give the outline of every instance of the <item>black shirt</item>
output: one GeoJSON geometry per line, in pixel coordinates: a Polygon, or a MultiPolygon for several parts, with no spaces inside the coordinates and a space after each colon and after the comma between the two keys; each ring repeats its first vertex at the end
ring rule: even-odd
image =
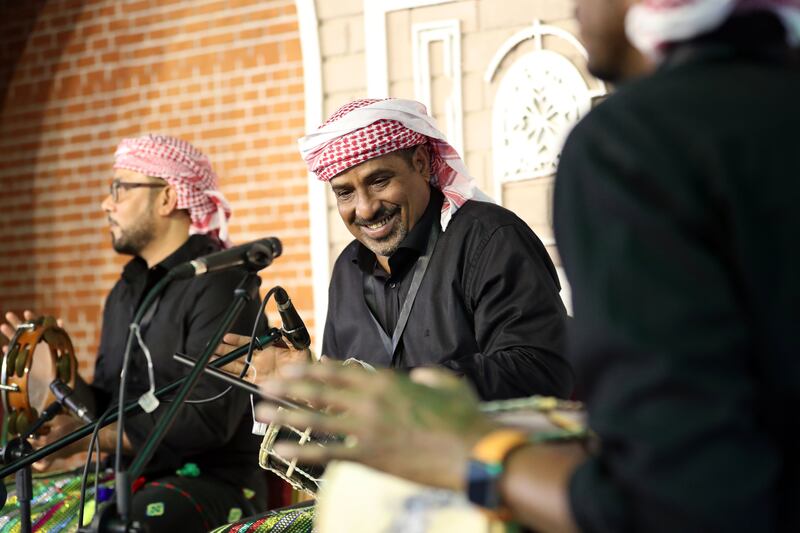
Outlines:
{"type": "MultiPolygon", "coordinates": [[[[248,395],[234,388],[220,399],[204,404],[184,405],[162,444],[149,463],[148,474],[172,473],[187,462],[197,463],[202,474],[210,474],[240,486],[261,483],[257,461],[260,438],[251,434],[252,422],[248,395]]],[[[173,281],[163,292],[152,316],[142,327],[142,336],[153,357],[156,389],[188,374],[189,369],[171,359],[174,352],[180,352],[193,357],[199,356],[233,297],[233,291],[245,274],[242,270],[233,269],[186,280],[173,281]]],[[[100,345],[93,384],[101,408],[118,397],[119,379],[129,324],[146,292],[174,266],[220,249],[218,244],[207,236],[195,235],[157,266],[149,269],[143,259],[136,257],[125,266],[121,277],[107,298],[104,310],[100,345]]],[[[167,405],[164,400],[152,414],[142,414],[126,419],[125,431],[135,450],[142,445],[167,405]]],[[[149,388],[146,359],[138,344],[134,343],[128,382],[128,398],[136,399],[149,388]]],[[[214,380],[201,377],[190,398],[199,399],[215,396],[227,387],[214,380]]],[[[245,308],[232,331],[249,335],[260,303],[254,300],[245,308]]]]}
{"type": "Polygon", "coordinates": [[[568,395],[571,389],[571,372],[563,357],[566,313],[558,293],[560,289],[554,267],[543,245],[526,224],[510,211],[490,203],[469,201],[455,214],[446,231],[440,234],[396,352],[390,355],[384,346],[378,327],[391,332],[406,295],[416,260],[424,251],[434,224],[438,225],[442,194],[433,189],[429,206],[390,259],[391,277],[377,267],[375,255],[356,240],[347,246],[336,262],[329,291],[329,307],[323,342],[323,353],[336,359],[357,358],[379,367],[410,368],[420,366],[442,365],[469,378],[483,399],[511,398],[533,394],[568,395]],[[365,297],[365,283],[374,284],[374,303],[368,304],[365,297]]]}
{"type": "Polygon", "coordinates": [[[602,440],[601,453],[578,469],[570,485],[572,511],[584,532],[800,532],[800,461],[796,446],[800,425],[795,406],[800,405],[800,246],[798,129],[800,125],[800,71],[755,57],[756,44],[774,41],[782,33],[777,25],[765,36],[750,35],[742,44],[743,55],[720,42],[693,51],[690,46],[677,47],[658,73],[622,87],[573,130],[564,149],[556,183],[555,228],[564,263],[572,285],[575,316],[570,356],[575,368],[578,387],[586,393],[590,424],[602,440]]]}
{"type": "MultiPolygon", "coordinates": [[[[389,259],[390,275],[380,266],[374,253],[362,245],[358,249],[356,262],[363,274],[364,292],[367,305],[386,333],[391,337],[395,329],[402,306],[408,293],[412,278],[409,271],[413,269],[419,257],[425,253],[433,224],[438,222],[444,195],[439,191],[432,188],[430,201],[423,214],[389,259]]],[[[394,356],[401,358],[402,346],[394,356]]]]}

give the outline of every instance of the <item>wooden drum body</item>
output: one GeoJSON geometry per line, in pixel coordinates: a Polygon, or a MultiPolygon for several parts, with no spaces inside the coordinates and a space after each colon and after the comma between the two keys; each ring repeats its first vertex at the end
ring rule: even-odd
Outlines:
{"type": "MultiPolygon", "coordinates": [[[[55,400],[50,390],[50,383],[57,378],[74,389],[77,375],[77,362],[71,340],[63,328],[59,327],[54,317],[41,317],[35,320],[21,324],[17,329],[9,344],[7,352],[3,357],[0,369],[0,394],[3,410],[3,441],[25,434],[46,406],[55,400]]],[[[36,434],[43,435],[50,431],[45,424],[36,434]]]]}

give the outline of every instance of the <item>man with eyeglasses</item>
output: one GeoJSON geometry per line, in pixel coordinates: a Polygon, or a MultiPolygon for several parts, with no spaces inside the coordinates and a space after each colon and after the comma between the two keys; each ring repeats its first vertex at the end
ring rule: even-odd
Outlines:
{"type": "MultiPolygon", "coordinates": [[[[185,141],[162,135],[150,135],[121,141],[115,154],[114,171],[109,194],[101,203],[109,224],[113,248],[118,253],[133,256],[106,300],[98,355],[92,384],[85,388],[82,382],[78,385],[98,416],[118,399],[119,379],[129,324],[143,297],[172,267],[228,246],[227,221],[232,211],[217,186],[217,178],[206,156],[185,141]]],[[[151,531],[207,531],[217,525],[262,510],[265,489],[263,476],[254,463],[260,440],[253,435],[249,398],[237,389],[221,394],[227,388],[209,380],[200,380],[191,399],[197,403],[186,404],[151,461],[140,489],[134,493],[132,518],[144,522],[151,531]]],[[[150,383],[147,357],[139,344],[134,342],[126,392],[130,399],[137,399],[153,387],[159,388],[187,374],[186,368],[174,362],[171,355],[177,351],[194,357],[201,352],[233,296],[233,291],[245,273],[240,270],[230,270],[192,279],[171,282],[142,322],[142,338],[150,353],[154,370],[154,383],[150,383]]],[[[124,455],[136,455],[167,404],[163,402],[154,412],[131,417],[125,422],[124,455]]],[[[60,415],[49,436],[37,438],[36,447],[46,445],[83,424],[70,416],[60,415]]],[[[259,302],[251,302],[232,331],[250,334],[259,302]]],[[[101,430],[99,440],[103,451],[115,452],[116,425],[101,430]]],[[[86,450],[88,442],[84,440],[61,450],[58,457],[67,457],[86,450]]],[[[6,317],[12,327],[20,320],[10,312],[6,317]]],[[[44,470],[55,457],[51,457],[36,466],[44,470]]],[[[6,323],[1,328],[6,335],[14,332],[6,323]]]]}

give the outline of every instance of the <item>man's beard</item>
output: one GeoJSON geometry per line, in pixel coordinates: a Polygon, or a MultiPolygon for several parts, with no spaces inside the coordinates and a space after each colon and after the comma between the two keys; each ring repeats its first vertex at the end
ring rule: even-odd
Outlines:
{"type": "Polygon", "coordinates": [[[129,228],[125,230],[118,225],[119,233],[119,237],[116,237],[112,231],[112,246],[117,253],[129,255],[138,256],[144,248],[152,242],[155,236],[155,223],[152,216],[152,210],[148,210],[142,217],[129,228]]]}
{"type": "MultiPolygon", "coordinates": [[[[399,246],[408,234],[408,229],[405,223],[399,218],[394,222],[395,226],[393,232],[380,240],[376,240],[371,238],[365,234],[362,234],[363,239],[361,242],[371,251],[379,256],[390,257],[397,250],[399,246]]],[[[353,222],[358,226],[364,226],[381,220],[389,216],[395,216],[399,215],[401,210],[399,207],[391,208],[386,208],[382,207],[373,217],[371,220],[357,219],[353,222]]]]}

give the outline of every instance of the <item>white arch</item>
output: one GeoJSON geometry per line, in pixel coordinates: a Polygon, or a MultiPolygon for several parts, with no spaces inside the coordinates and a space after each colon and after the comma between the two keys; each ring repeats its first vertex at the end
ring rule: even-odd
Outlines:
{"type": "MultiPolygon", "coordinates": [[[[484,80],[487,84],[492,82],[497,71],[504,58],[517,46],[527,40],[534,39],[537,49],[542,49],[542,35],[552,35],[560,38],[566,41],[579,51],[584,58],[588,58],[588,54],[585,48],[575,36],[563,29],[548,25],[543,25],[538,19],[533,22],[532,26],[519,31],[507,39],[498,49],[494,55],[487,68],[484,75],[484,80]]],[[[602,83],[603,91],[601,94],[605,94],[605,85],[602,83]]]]}
{"type": "MultiPolygon", "coordinates": [[[[320,354],[322,337],[327,312],[330,265],[329,250],[329,234],[327,210],[327,199],[325,186],[309,172],[308,177],[308,192],[310,243],[315,338],[313,347],[316,353],[320,354]]],[[[314,0],[295,0],[300,37],[304,80],[304,94],[305,126],[307,131],[317,127],[323,120],[323,104],[322,63],[318,28],[319,24],[314,0]]]]}

